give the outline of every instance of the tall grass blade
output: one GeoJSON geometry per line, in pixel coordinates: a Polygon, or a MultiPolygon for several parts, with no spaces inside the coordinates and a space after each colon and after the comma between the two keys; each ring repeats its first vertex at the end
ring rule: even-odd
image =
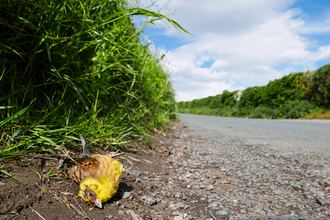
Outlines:
{"type": "Polygon", "coordinates": [[[0,173],[1,172],[10,177],[18,181],[22,182],[23,181],[18,178],[14,176],[2,169],[0,169],[0,173]]]}

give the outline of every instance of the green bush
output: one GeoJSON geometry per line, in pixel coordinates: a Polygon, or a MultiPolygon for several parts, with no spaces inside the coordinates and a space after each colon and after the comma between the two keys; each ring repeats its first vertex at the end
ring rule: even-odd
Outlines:
{"type": "Polygon", "coordinates": [[[209,96],[209,97],[201,99],[196,99],[191,102],[191,107],[193,108],[197,108],[209,106],[211,101],[212,101],[213,97],[214,96],[209,96]]]}
{"type": "Polygon", "coordinates": [[[210,102],[209,107],[212,109],[220,108],[223,107],[223,103],[221,102],[222,98],[222,97],[221,95],[217,95],[215,96],[214,96],[212,100],[210,102]]]}
{"type": "Polygon", "coordinates": [[[312,112],[315,108],[315,106],[306,100],[301,101],[297,100],[293,100],[295,101],[288,101],[279,107],[278,109],[279,115],[278,113],[277,118],[289,118],[294,119],[299,118],[307,114],[312,112]]]}
{"type": "Polygon", "coordinates": [[[225,106],[220,108],[212,109],[207,107],[199,108],[182,108],[178,110],[182,113],[187,113],[207,115],[211,115],[227,117],[239,117],[258,118],[281,119],[295,119],[303,116],[314,111],[315,110],[315,106],[309,102],[305,100],[302,101],[298,100],[294,100],[292,101],[288,101],[276,108],[268,108],[263,105],[260,105],[256,107],[240,107],[236,105],[232,106],[225,106]]]}
{"type": "Polygon", "coordinates": [[[313,76],[315,72],[312,72],[308,70],[308,71],[297,74],[296,78],[294,82],[295,83],[295,87],[299,89],[301,99],[312,100],[312,91],[314,84],[313,80],[313,76]]]}
{"type": "Polygon", "coordinates": [[[320,106],[330,107],[330,64],[328,64],[323,66],[314,72],[313,76],[313,80],[312,95],[312,100],[320,106]]]}
{"type": "Polygon", "coordinates": [[[265,86],[261,87],[255,86],[257,87],[250,87],[244,90],[240,99],[239,104],[240,107],[256,107],[260,105],[261,104],[263,104],[261,98],[262,94],[265,89],[265,86]]]}
{"type": "Polygon", "coordinates": [[[289,100],[297,100],[295,99],[301,100],[305,98],[305,93],[300,90],[296,85],[296,80],[297,76],[301,75],[303,73],[292,73],[291,75],[285,76],[280,79],[277,79],[269,82],[266,86],[258,87],[251,87],[244,90],[239,103],[239,107],[256,107],[262,105],[269,108],[275,108],[281,105],[289,100]]]}
{"type": "Polygon", "coordinates": [[[237,92],[238,91],[230,92],[226,90],[224,90],[220,97],[221,97],[221,103],[225,106],[234,106],[236,103],[235,94],[236,96],[237,92]]]}

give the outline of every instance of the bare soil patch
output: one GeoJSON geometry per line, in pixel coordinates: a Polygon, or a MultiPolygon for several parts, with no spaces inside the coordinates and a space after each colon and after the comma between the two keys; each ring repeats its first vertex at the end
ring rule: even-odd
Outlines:
{"type": "MultiPolygon", "coordinates": [[[[1,173],[0,176],[0,219],[86,219],[82,216],[85,215],[92,219],[130,219],[129,215],[124,211],[132,210],[139,214],[140,218],[147,219],[152,218],[148,213],[148,206],[144,205],[142,197],[144,195],[148,196],[148,189],[154,187],[147,181],[143,181],[150,178],[166,174],[164,167],[166,158],[168,157],[167,145],[170,145],[174,136],[173,131],[169,130],[167,134],[155,132],[151,134],[155,137],[149,139],[152,143],[154,149],[149,149],[146,143],[137,143],[134,148],[128,146],[129,149],[135,150],[138,152],[125,152],[125,154],[116,158],[119,161],[126,167],[139,171],[141,175],[139,177],[130,175],[130,172],[123,173],[117,195],[109,201],[105,203],[103,209],[94,208],[85,204],[77,195],[80,186],[67,177],[66,172],[66,159],[64,155],[40,154],[31,153],[19,156],[9,160],[4,161],[5,166],[2,168],[23,181],[21,182],[17,181],[1,173]],[[66,176],[49,179],[45,176],[53,167],[57,168],[66,176]],[[39,172],[41,178],[29,168],[28,164],[39,172]],[[122,198],[125,192],[130,194],[129,198],[122,198]]],[[[70,151],[72,158],[79,158],[82,154],[82,148],[77,148],[76,152],[70,151]]],[[[95,149],[90,148],[91,153],[106,153],[101,148],[95,149]]]]}

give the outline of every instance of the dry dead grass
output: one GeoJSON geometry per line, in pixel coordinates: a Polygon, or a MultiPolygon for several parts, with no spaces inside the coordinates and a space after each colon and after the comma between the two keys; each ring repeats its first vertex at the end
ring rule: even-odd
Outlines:
{"type": "Polygon", "coordinates": [[[311,113],[308,114],[300,118],[301,119],[330,119],[330,110],[319,110],[319,111],[311,113]]]}

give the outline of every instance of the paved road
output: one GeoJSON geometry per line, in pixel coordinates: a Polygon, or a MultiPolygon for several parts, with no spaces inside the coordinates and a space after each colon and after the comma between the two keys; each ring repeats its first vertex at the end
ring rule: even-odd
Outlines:
{"type": "Polygon", "coordinates": [[[206,116],[183,114],[179,114],[180,120],[189,126],[192,126],[196,128],[217,131],[221,134],[236,136],[244,140],[246,144],[250,145],[265,144],[272,148],[282,151],[287,154],[298,153],[314,153],[330,156],[330,120],[274,120],[252,119],[233,118],[223,117],[206,116]]]}
{"type": "MultiPolygon", "coordinates": [[[[292,219],[329,219],[330,191],[330,162],[329,158],[330,138],[330,121],[271,120],[249,119],[216,117],[180,114],[180,119],[187,127],[180,136],[182,140],[178,139],[179,143],[174,150],[183,149],[188,151],[184,153],[172,153],[178,157],[172,165],[179,167],[174,173],[180,173],[182,178],[191,186],[190,190],[196,190],[196,195],[201,195],[208,198],[200,198],[198,205],[203,201],[207,201],[205,209],[213,213],[221,219],[236,219],[240,218],[249,219],[292,219]],[[201,192],[202,187],[198,188],[198,184],[208,179],[216,189],[210,192],[201,192]],[[185,175],[182,166],[186,170],[185,163],[188,167],[188,171],[193,173],[185,175]],[[197,178],[196,170],[201,174],[201,178],[197,178]],[[217,171],[220,176],[216,179],[217,171]],[[186,155],[180,159],[179,155],[186,155]]],[[[201,213],[194,213],[192,206],[191,214],[199,217],[201,213]]]]}

